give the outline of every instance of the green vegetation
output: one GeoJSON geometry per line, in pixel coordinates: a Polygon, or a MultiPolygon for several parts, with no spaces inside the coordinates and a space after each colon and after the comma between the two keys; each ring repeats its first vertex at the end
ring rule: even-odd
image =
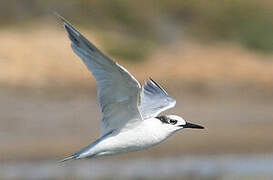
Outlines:
{"type": "Polygon", "coordinates": [[[109,54],[131,60],[141,59],[147,55],[156,44],[162,46],[178,39],[182,39],[184,34],[188,37],[193,37],[198,40],[208,43],[218,41],[224,41],[237,42],[248,48],[265,52],[273,52],[273,3],[269,1],[250,0],[227,0],[219,1],[215,0],[211,1],[189,0],[182,1],[176,0],[161,1],[155,0],[148,1],[144,0],[135,1],[117,0],[108,1],[108,0],[93,1],[77,0],[50,0],[46,1],[42,0],[24,0],[16,2],[7,0],[0,8],[0,20],[1,24],[8,24],[16,22],[21,23],[49,15],[56,11],[65,16],[75,24],[81,24],[84,26],[91,26],[100,30],[117,33],[120,34],[120,38],[113,38],[117,41],[110,41],[113,39],[112,35],[101,32],[101,36],[104,40],[109,54]]]}

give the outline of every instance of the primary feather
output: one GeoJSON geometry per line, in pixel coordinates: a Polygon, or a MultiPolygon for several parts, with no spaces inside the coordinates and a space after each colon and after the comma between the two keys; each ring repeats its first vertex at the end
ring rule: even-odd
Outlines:
{"type": "Polygon", "coordinates": [[[63,18],[62,19],[64,22],[64,26],[68,34],[71,41],[71,46],[73,50],[83,61],[87,67],[93,74],[97,82],[97,93],[99,105],[102,113],[101,128],[101,137],[108,132],[116,129],[120,129],[130,121],[130,123],[141,120],[142,119],[138,109],[138,102],[140,91],[140,85],[134,77],[124,68],[117,63],[113,61],[102,53],[91,43],[78,31],[69,23],[63,18]]]}

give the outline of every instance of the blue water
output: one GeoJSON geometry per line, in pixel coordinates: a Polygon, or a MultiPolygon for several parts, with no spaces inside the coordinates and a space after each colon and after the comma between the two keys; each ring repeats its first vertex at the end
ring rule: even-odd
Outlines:
{"type": "Polygon", "coordinates": [[[60,164],[51,161],[23,162],[9,162],[0,164],[0,179],[31,179],[35,180],[56,179],[121,179],[149,178],[158,179],[169,179],[182,177],[180,179],[235,179],[259,179],[265,180],[273,179],[273,154],[265,154],[263,155],[257,154],[251,155],[221,155],[199,156],[173,157],[157,159],[153,158],[146,158],[123,160],[117,160],[97,159],[82,161],[76,161],[68,163],[60,164]]]}

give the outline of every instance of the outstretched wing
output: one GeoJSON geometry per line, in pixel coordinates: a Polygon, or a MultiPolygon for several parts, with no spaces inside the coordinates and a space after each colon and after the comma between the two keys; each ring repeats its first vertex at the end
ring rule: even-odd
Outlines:
{"type": "Polygon", "coordinates": [[[99,105],[101,109],[102,114],[101,127],[101,136],[115,129],[119,129],[129,122],[138,121],[142,119],[138,109],[138,102],[140,91],[141,86],[133,76],[124,68],[117,63],[113,61],[102,53],[68,22],[63,18],[59,16],[63,20],[65,28],[71,41],[71,46],[73,50],[83,61],[87,67],[92,73],[97,81],[97,94],[99,105]]]}
{"type": "Polygon", "coordinates": [[[144,119],[155,117],[162,112],[175,106],[176,102],[176,100],[175,100],[169,96],[168,96],[167,92],[154,81],[150,78],[145,84],[142,89],[141,96],[141,102],[139,106],[140,111],[143,118],[144,119]]]}

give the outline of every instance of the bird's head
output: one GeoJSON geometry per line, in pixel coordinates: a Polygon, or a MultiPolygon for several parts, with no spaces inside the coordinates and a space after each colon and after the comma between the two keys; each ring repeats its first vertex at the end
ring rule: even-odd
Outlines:
{"type": "Polygon", "coordinates": [[[158,116],[157,119],[159,119],[161,121],[168,131],[175,132],[181,129],[188,128],[200,129],[204,129],[204,127],[199,125],[195,124],[185,121],[182,117],[175,115],[164,115],[162,116],[158,116]]]}

